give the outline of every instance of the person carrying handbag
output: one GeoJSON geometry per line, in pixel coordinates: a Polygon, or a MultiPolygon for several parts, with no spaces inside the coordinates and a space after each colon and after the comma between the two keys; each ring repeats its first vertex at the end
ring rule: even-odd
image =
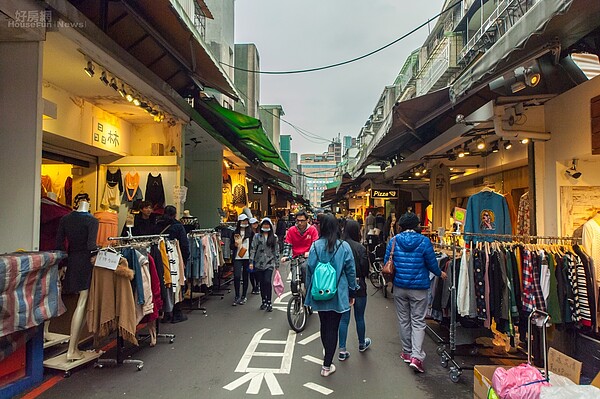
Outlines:
{"type": "Polygon", "coordinates": [[[264,218],[260,224],[259,233],[255,234],[251,244],[249,260],[249,269],[253,272],[260,287],[260,291],[262,298],[262,302],[260,309],[268,312],[272,312],[272,279],[274,269],[279,269],[279,243],[277,237],[273,231],[273,224],[269,218],[264,218]]]}
{"type": "Polygon", "coordinates": [[[416,232],[420,222],[416,214],[409,212],[400,217],[399,222],[402,232],[391,239],[387,247],[384,262],[393,261],[395,271],[393,280],[394,288],[394,300],[397,313],[400,336],[403,350],[400,358],[416,372],[424,373],[423,361],[426,355],[422,348],[425,332],[425,317],[427,309],[427,296],[430,285],[429,272],[446,280],[446,273],[441,271],[438,265],[433,247],[429,238],[416,232]]]}

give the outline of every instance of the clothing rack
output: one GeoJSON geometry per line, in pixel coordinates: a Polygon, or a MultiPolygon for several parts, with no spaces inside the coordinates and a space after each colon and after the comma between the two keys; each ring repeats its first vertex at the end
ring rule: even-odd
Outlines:
{"type": "MultiPolygon", "coordinates": [[[[113,250],[129,248],[146,247],[159,241],[161,239],[169,236],[166,234],[160,234],[156,235],[137,236],[119,237],[109,237],[108,241],[118,241],[129,242],[128,244],[113,246],[110,245],[101,249],[113,250]]],[[[117,340],[116,351],[116,359],[98,359],[94,366],[102,369],[105,366],[116,366],[122,364],[132,364],[136,365],[138,371],[142,370],[144,363],[142,360],[132,359],[123,359],[123,353],[125,345],[122,337],[119,332],[119,328],[116,328],[116,335],[117,340]]],[[[159,327],[160,323],[156,322],[156,338],[168,338],[170,343],[173,343],[175,338],[175,334],[159,333],[159,327]]],[[[151,336],[149,335],[140,335],[140,339],[147,339],[151,336]]]]}
{"type": "MultiPolygon", "coordinates": [[[[194,299],[193,296],[193,284],[190,280],[189,289],[189,307],[184,309],[191,311],[197,310],[201,310],[206,317],[207,315],[207,309],[199,304],[203,303],[202,302],[203,295],[198,298],[198,306],[196,307],[193,306],[194,299]]],[[[200,237],[206,234],[214,233],[215,229],[204,228],[206,229],[195,229],[191,231],[187,234],[188,238],[196,237],[200,237]]]]}
{"type": "MultiPolygon", "coordinates": [[[[217,280],[216,289],[213,289],[213,292],[211,292],[211,295],[220,296],[222,300],[225,294],[220,291],[227,290],[227,294],[231,292],[231,288],[220,288],[224,285],[228,285],[233,281],[233,277],[227,280],[228,281],[223,281],[222,272],[224,264],[221,266],[221,272],[217,273],[216,278],[217,280]]],[[[218,226],[214,228],[214,231],[218,231],[221,228],[226,228],[234,232],[236,228],[237,222],[221,222],[218,226]]]]}
{"type": "Polygon", "coordinates": [[[458,245],[458,233],[451,233],[452,244],[431,243],[436,248],[452,251],[451,272],[452,279],[451,292],[450,328],[449,329],[449,341],[447,342],[428,325],[426,327],[429,332],[436,338],[438,346],[437,352],[441,359],[441,365],[445,368],[451,363],[449,374],[451,381],[455,383],[459,381],[464,369],[471,369],[473,368],[462,367],[455,361],[457,319],[456,321],[457,309],[457,290],[456,267],[457,257],[464,248],[458,245]]]}
{"type": "Polygon", "coordinates": [[[533,243],[533,241],[540,240],[550,242],[559,243],[564,243],[568,242],[575,243],[581,243],[582,239],[580,237],[564,236],[545,236],[523,235],[497,234],[473,233],[469,233],[465,232],[462,236],[469,237],[496,238],[503,239],[508,239],[514,241],[520,241],[524,242],[533,243]]]}

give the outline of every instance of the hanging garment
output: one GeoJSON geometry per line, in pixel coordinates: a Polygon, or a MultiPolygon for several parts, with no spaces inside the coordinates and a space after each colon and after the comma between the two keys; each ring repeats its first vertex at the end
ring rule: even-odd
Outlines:
{"type": "Polygon", "coordinates": [[[185,264],[183,260],[184,259],[182,255],[181,249],[178,240],[175,240],[176,253],[179,260],[178,265],[178,275],[177,286],[178,290],[176,292],[176,299],[175,303],[180,303],[183,299],[183,292],[182,288],[184,287],[185,283],[185,264]]]}
{"type": "Polygon", "coordinates": [[[70,208],[48,198],[41,198],[40,219],[40,230],[39,251],[48,251],[56,249],[56,238],[61,218],[66,215],[72,212],[70,208]]]}
{"type": "Polygon", "coordinates": [[[180,259],[176,247],[172,241],[165,241],[166,250],[168,258],[169,271],[171,280],[172,287],[172,291],[177,294],[180,288],[178,284],[179,278],[179,263],[180,259]]]}
{"type": "Polygon", "coordinates": [[[101,207],[104,209],[112,209],[118,211],[121,204],[121,199],[120,194],[118,190],[118,185],[111,185],[108,181],[105,185],[103,196],[101,202],[101,207]]]}
{"type": "Polygon", "coordinates": [[[521,196],[519,203],[517,219],[517,228],[516,235],[530,235],[530,225],[531,221],[530,212],[530,207],[529,192],[527,192],[521,196]]]}
{"type": "Polygon", "coordinates": [[[94,212],[94,217],[99,220],[99,225],[97,239],[97,244],[102,247],[106,246],[110,243],[107,237],[114,237],[118,236],[118,214],[113,212],[104,211],[94,212]]]}
{"type": "Polygon", "coordinates": [[[57,248],[63,250],[67,250],[68,255],[67,262],[67,268],[63,282],[64,291],[67,293],[77,293],[89,289],[92,276],[92,271],[93,265],[91,261],[91,251],[97,248],[96,242],[98,231],[99,222],[89,212],[80,212],[74,211],[65,216],[60,219],[56,240],[57,248]],[[65,241],[65,239],[68,243],[68,249],[65,241]]]}
{"type": "Polygon", "coordinates": [[[150,255],[152,259],[154,259],[156,270],[158,276],[158,280],[160,285],[160,290],[161,298],[163,302],[165,301],[167,289],[165,284],[164,277],[164,270],[161,251],[160,251],[158,243],[151,246],[150,255]]]}
{"type": "Polygon", "coordinates": [[[197,236],[190,239],[191,247],[191,254],[190,259],[188,262],[188,267],[186,267],[186,278],[190,279],[201,279],[203,276],[203,270],[202,266],[203,254],[201,238],[197,236]]]}
{"type": "Polygon", "coordinates": [[[122,252],[122,256],[127,259],[128,265],[134,272],[134,281],[133,285],[136,302],[139,305],[144,304],[145,298],[144,294],[143,279],[141,271],[141,266],[138,259],[137,252],[133,249],[129,248],[125,248],[122,252]]]}
{"type": "Polygon", "coordinates": [[[69,206],[69,208],[72,204],[72,185],[73,181],[71,176],[70,176],[66,178],[64,186],[65,194],[65,205],[69,206]]]}
{"type": "Polygon", "coordinates": [[[450,201],[451,197],[450,188],[450,172],[448,167],[442,164],[439,164],[432,167],[431,171],[429,191],[429,201],[433,204],[431,225],[432,231],[436,231],[440,227],[450,230],[450,201]]]}
{"type": "Polygon", "coordinates": [[[460,259],[460,269],[458,282],[457,287],[457,308],[459,315],[464,316],[469,316],[469,307],[470,299],[473,295],[470,284],[469,277],[470,276],[468,263],[469,263],[468,255],[466,250],[462,250],[462,255],[460,259]]]}
{"type": "Polygon", "coordinates": [[[41,193],[42,197],[47,197],[48,193],[53,191],[52,190],[52,180],[50,176],[46,175],[42,175],[41,178],[41,193]]]}
{"type": "Polygon", "coordinates": [[[136,338],[136,318],[135,303],[132,288],[130,281],[134,279],[133,270],[129,269],[126,259],[122,258],[115,271],[101,267],[94,267],[87,305],[87,323],[89,331],[94,334],[94,345],[97,346],[101,339],[107,336],[118,327],[121,337],[135,345],[139,345],[136,338]]]}
{"type": "Polygon", "coordinates": [[[245,206],[247,203],[246,190],[244,186],[240,184],[238,184],[234,187],[233,192],[233,194],[232,203],[237,206],[245,206]]]}
{"type": "Polygon", "coordinates": [[[592,259],[595,271],[595,278],[596,282],[600,283],[600,225],[598,221],[594,218],[586,222],[583,226],[583,231],[582,242],[583,246],[592,259]]]}
{"type": "Polygon", "coordinates": [[[163,186],[162,175],[159,173],[156,177],[149,173],[147,180],[145,194],[145,200],[151,202],[155,212],[158,211],[157,213],[161,213],[165,206],[165,194],[163,186]]]}
{"type": "MultiPolygon", "coordinates": [[[[464,229],[465,233],[488,234],[512,234],[512,229],[508,207],[506,200],[503,196],[491,191],[482,191],[470,197],[467,204],[467,211],[464,229]]],[[[494,241],[495,239],[491,237],[475,237],[471,240],[476,241],[494,241]]]]}
{"type": "Polygon", "coordinates": [[[139,186],[140,178],[139,174],[137,172],[133,175],[129,172],[125,177],[124,193],[122,198],[122,202],[126,204],[129,208],[138,209],[141,202],[143,198],[141,190],[139,186]]]}
{"type": "MultiPolygon", "coordinates": [[[[140,265],[143,289],[144,300],[142,304],[139,304],[140,301],[135,300],[138,304],[136,307],[136,316],[137,324],[142,320],[144,316],[153,313],[153,296],[151,279],[149,267],[149,262],[147,257],[142,254],[138,251],[136,251],[137,258],[140,265]]],[[[138,296],[137,291],[133,298],[137,298],[138,296]]]]}
{"type": "Polygon", "coordinates": [[[122,174],[120,168],[116,168],[118,169],[113,173],[111,173],[109,169],[107,169],[106,176],[106,183],[112,186],[117,186],[119,190],[120,193],[123,193],[123,189],[122,174]]]}
{"type": "Polygon", "coordinates": [[[159,318],[159,313],[163,306],[163,303],[161,295],[161,286],[158,275],[157,270],[156,264],[153,257],[148,254],[149,268],[151,280],[152,300],[153,309],[152,313],[147,315],[141,322],[150,322],[155,320],[159,318]]]}
{"type": "Polygon", "coordinates": [[[507,203],[512,229],[512,230],[510,234],[518,234],[517,232],[518,220],[518,212],[514,202],[513,199],[512,195],[508,193],[507,193],[503,195],[507,203]]]}

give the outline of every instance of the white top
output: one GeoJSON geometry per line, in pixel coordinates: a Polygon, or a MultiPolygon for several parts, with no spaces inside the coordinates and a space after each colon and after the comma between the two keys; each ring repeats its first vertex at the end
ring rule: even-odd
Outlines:
{"type": "Polygon", "coordinates": [[[249,246],[250,248],[249,238],[245,238],[245,230],[240,230],[240,235],[242,239],[242,246],[238,248],[235,259],[244,260],[248,260],[249,258],[249,246]],[[241,248],[245,248],[246,250],[244,255],[239,257],[239,253],[241,248]]]}
{"type": "Polygon", "coordinates": [[[591,219],[583,225],[582,244],[586,251],[588,255],[590,255],[593,261],[595,272],[595,277],[597,282],[600,282],[600,226],[599,222],[594,219],[591,219]]]}

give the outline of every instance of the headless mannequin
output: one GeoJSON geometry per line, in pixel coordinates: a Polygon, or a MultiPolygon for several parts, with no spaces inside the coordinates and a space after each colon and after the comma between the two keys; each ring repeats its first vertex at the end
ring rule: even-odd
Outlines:
{"type": "MultiPolygon", "coordinates": [[[[66,355],[68,361],[75,361],[84,358],[83,353],[78,348],[79,339],[81,334],[82,327],[85,314],[89,290],[79,291],[79,296],[76,308],[72,317],[71,323],[69,347],[66,355]]],[[[89,212],[89,203],[85,201],[81,201],[76,211],[77,212],[89,212]]]]}

